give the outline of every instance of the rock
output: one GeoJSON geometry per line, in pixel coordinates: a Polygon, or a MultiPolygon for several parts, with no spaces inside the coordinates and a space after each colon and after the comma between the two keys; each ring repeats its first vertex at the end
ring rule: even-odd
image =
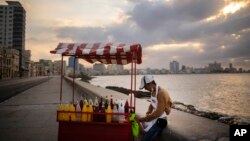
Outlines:
{"type": "Polygon", "coordinates": [[[199,139],[201,140],[197,140],[200,141],[213,141],[210,139],[199,139]]]}
{"type": "Polygon", "coordinates": [[[216,140],[218,141],[229,141],[230,140],[229,137],[221,137],[216,140]]]}
{"type": "Polygon", "coordinates": [[[94,77],[89,76],[82,73],[80,74],[81,80],[82,81],[89,83],[90,80],[94,78],[94,77]]]}

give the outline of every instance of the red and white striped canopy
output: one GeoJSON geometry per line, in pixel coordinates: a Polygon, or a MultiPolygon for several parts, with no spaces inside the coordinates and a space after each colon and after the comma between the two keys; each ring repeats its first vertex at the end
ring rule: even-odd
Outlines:
{"type": "Polygon", "coordinates": [[[141,56],[142,58],[142,49],[140,44],[135,44],[127,45],[123,43],[113,44],[115,43],[59,43],[59,45],[54,50],[50,51],[50,53],[55,54],[61,54],[65,56],[75,56],[78,58],[82,58],[91,63],[94,63],[98,61],[104,64],[121,64],[123,65],[131,63],[132,61],[138,64],[142,64],[141,56]]]}

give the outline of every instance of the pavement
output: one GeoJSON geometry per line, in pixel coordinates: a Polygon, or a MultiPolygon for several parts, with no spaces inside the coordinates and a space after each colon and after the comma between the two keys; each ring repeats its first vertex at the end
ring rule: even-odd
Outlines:
{"type": "MultiPolygon", "coordinates": [[[[5,101],[0,103],[0,141],[56,141],[58,132],[58,124],[56,121],[56,112],[58,105],[59,101],[60,83],[60,77],[53,77],[53,78],[45,82],[31,88],[16,95],[5,101]]],[[[72,87],[67,83],[63,80],[63,103],[67,103],[72,100],[72,87]]],[[[76,99],[80,98],[79,97],[79,93],[76,93],[76,99]]]]}
{"type": "Polygon", "coordinates": [[[50,77],[46,76],[40,76],[42,77],[38,77],[22,78],[17,78],[5,80],[1,80],[0,83],[0,102],[2,102],[7,99],[8,99],[13,96],[32,87],[40,84],[50,79],[50,77]]]}

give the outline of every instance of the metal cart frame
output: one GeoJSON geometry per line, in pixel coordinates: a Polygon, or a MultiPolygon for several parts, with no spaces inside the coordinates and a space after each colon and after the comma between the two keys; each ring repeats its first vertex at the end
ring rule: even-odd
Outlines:
{"type": "MultiPolygon", "coordinates": [[[[63,68],[63,56],[74,56],[73,82],[73,90],[72,101],[74,104],[75,94],[75,62],[76,58],[80,58],[85,60],[91,63],[98,61],[105,64],[127,64],[131,63],[131,94],[134,95],[136,94],[136,64],[141,64],[141,54],[142,50],[140,44],[134,44],[127,46],[125,44],[121,43],[115,45],[112,43],[107,43],[103,44],[99,43],[94,43],[89,46],[88,47],[88,43],[75,43],[77,44],[69,43],[60,43],[55,50],[50,51],[50,53],[55,54],[61,54],[61,70],[60,93],[60,105],[62,102],[62,90],[63,68]],[[116,60],[118,61],[112,61],[112,59],[116,60]],[[90,52],[86,53],[86,50],[90,52]],[[104,51],[101,54],[100,51],[104,51]]],[[[77,140],[75,141],[85,140],[100,141],[98,140],[107,141],[111,141],[115,140],[124,141],[129,141],[133,140],[131,129],[131,123],[127,117],[125,123],[116,123],[94,122],[66,121],[62,121],[58,120],[58,115],[63,112],[57,110],[57,120],[59,123],[58,136],[58,140],[62,141],[71,140],[77,140]]],[[[132,101],[133,95],[130,99],[130,103],[134,103],[134,107],[129,107],[129,111],[135,112],[135,105],[136,100],[132,101]]],[[[112,113],[112,115],[123,115],[129,117],[130,113],[112,113]]],[[[81,114],[84,112],[66,112],[69,113],[81,114]]],[[[101,113],[90,113],[93,115],[103,114],[101,113]]],[[[84,114],[90,114],[89,112],[84,114]]]]}

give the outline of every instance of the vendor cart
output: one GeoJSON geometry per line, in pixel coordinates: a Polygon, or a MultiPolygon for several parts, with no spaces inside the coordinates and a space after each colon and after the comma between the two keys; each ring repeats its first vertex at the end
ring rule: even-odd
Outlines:
{"type": "MultiPolygon", "coordinates": [[[[59,110],[57,112],[57,120],[59,123],[58,140],[62,141],[71,140],[81,141],[79,140],[104,141],[129,141],[133,140],[131,129],[131,123],[128,118],[132,112],[135,112],[135,100],[132,95],[130,98],[130,103],[134,103],[132,106],[129,106],[129,112],[119,113],[120,112],[112,113],[87,112],[83,111],[83,112],[59,110]],[[92,120],[88,122],[73,120],[73,116],[69,116],[69,120],[61,120],[59,116],[63,116],[62,114],[66,115],[81,114],[81,115],[86,114],[92,115],[92,117],[104,114],[105,115],[111,115],[122,116],[126,117],[124,122],[113,122],[109,123],[97,121],[92,120]]],[[[61,64],[60,105],[62,104],[62,94],[63,64],[63,56],[72,56],[76,58],[80,58],[85,60],[90,63],[99,62],[105,64],[114,64],[125,65],[131,63],[131,94],[135,96],[136,88],[136,64],[142,64],[141,56],[142,58],[142,49],[140,44],[129,44],[120,43],[116,44],[112,43],[59,43],[59,45],[53,50],[49,53],[56,54],[61,54],[62,64],[61,64]]],[[[75,77],[75,68],[74,66],[73,77],[73,90],[72,101],[75,105],[74,97],[75,77]]]]}

